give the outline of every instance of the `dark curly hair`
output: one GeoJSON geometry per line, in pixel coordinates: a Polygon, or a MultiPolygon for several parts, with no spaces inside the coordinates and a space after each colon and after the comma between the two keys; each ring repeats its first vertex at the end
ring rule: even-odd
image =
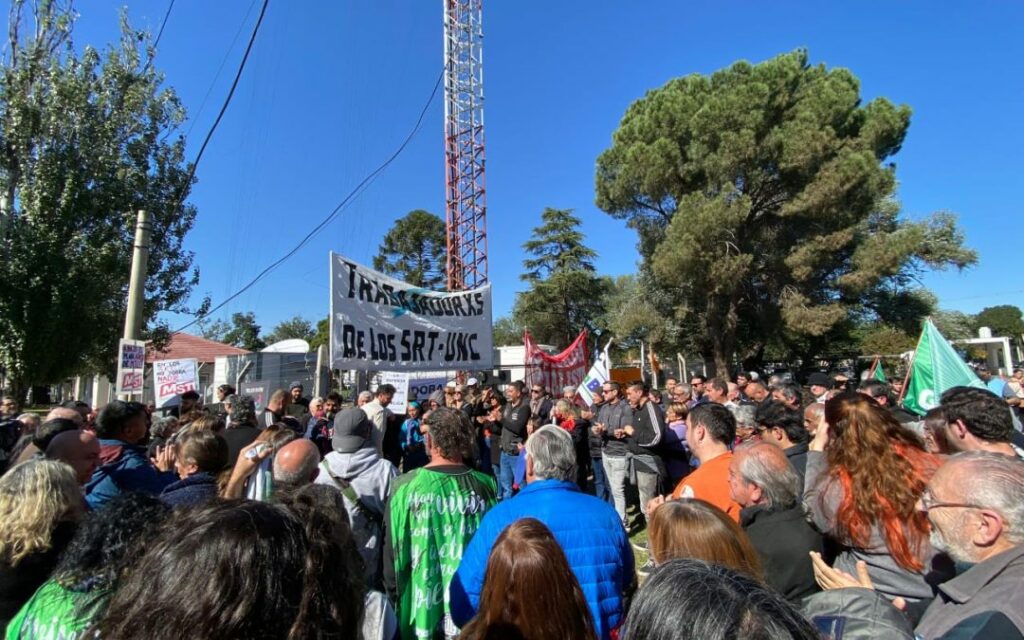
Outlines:
{"type": "Polygon", "coordinates": [[[170,512],[170,508],[155,496],[134,492],[124,492],[112,499],[103,509],[91,512],[80,525],[61,558],[53,574],[54,580],[63,587],[77,591],[89,591],[112,587],[130,563],[142,554],[151,535],[158,530],[170,512]]]}
{"type": "Polygon", "coordinates": [[[428,414],[423,423],[427,427],[429,435],[433,444],[447,460],[455,460],[472,456],[474,441],[474,433],[473,428],[468,418],[462,411],[445,407],[439,407],[428,414]]]}
{"type": "Polygon", "coordinates": [[[300,638],[317,637],[359,638],[367,588],[364,581],[365,567],[353,536],[342,493],[336,487],[311,483],[283,497],[281,504],[290,510],[304,525],[310,545],[307,557],[302,601],[291,636],[300,638]]]}

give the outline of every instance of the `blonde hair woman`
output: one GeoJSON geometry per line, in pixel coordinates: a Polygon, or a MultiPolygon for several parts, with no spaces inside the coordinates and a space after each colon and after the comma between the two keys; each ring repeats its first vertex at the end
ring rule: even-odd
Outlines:
{"type": "Polygon", "coordinates": [[[74,533],[77,523],[85,511],[84,500],[73,468],[61,462],[40,459],[27,461],[17,465],[0,478],[0,628],[4,627],[36,590],[49,576],[74,533]]]}

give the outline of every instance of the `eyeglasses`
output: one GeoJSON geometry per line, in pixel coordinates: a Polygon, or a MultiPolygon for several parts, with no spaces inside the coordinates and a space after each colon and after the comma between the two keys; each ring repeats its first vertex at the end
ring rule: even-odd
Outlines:
{"type": "Polygon", "coordinates": [[[936,502],[928,489],[921,494],[920,501],[924,511],[928,511],[940,508],[961,508],[984,509],[981,505],[966,503],[940,502],[936,502]]]}
{"type": "Polygon", "coordinates": [[[534,394],[540,394],[541,392],[541,390],[537,389],[531,389],[531,393],[534,394]]]}
{"type": "Polygon", "coordinates": [[[605,394],[610,393],[614,391],[613,389],[602,389],[601,392],[605,394]]]}

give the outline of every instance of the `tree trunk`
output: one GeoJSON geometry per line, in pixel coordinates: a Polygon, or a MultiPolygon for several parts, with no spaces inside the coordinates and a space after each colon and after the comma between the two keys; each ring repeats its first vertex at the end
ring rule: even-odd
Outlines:
{"type": "Polygon", "coordinates": [[[737,304],[735,298],[726,296],[711,296],[708,301],[707,314],[707,328],[709,340],[711,344],[715,370],[714,375],[727,377],[731,375],[731,364],[735,355],[736,333],[738,317],[737,310],[737,304]]]}

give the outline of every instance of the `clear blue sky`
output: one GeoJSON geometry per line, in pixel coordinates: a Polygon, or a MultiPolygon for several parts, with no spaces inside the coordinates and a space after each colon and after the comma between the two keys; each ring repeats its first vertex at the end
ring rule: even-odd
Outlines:
{"type": "MultiPolygon", "coordinates": [[[[594,207],[594,164],[630,102],[678,75],[712,72],[739,59],[761,61],[798,47],[808,47],[813,62],[850,68],[861,80],[864,99],[883,96],[914,109],[909,135],[895,160],[905,214],[912,219],[944,208],[958,213],[969,245],[979,251],[980,263],[969,271],[931,274],[923,282],[939,296],[941,307],[972,312],[997,303],[1024,305],[1024,281],[1017,272],[1024,220],[1021,197],[1024,97],[1022,76],[1024,4],[1017,2],[651,2],[487,0],[484,17],[489,248],[496,316],[507,313],[520,286],[522,247],[545,206],[576,209],[603,273],[617,275],[636,270],[635,233],[594,207]]],[[[441,2],[420,0],[293,2],[273,0],[239,89],[198,170],[199,181],[190,198],[200,212],[188,241],[202,274],[195,298],[208,294],[218,303],[299,240],[368,172],[392,152],[410,128],[442,68],[441,2]]],[[[328,313],[328,250],[368,264],[389,224],[414,207],[444,215],[442,101],[432,104],[424,127],[402,157],[329,227],[296,256],[217,315],[253,310],[265,330],[296,313],[315,321],[328,313]]],[[[163,36],[156,64],[180,95],[195,126],[188,143],[192,157],[224,98],[260,4],[250,0],[177,0],[163,36]]],[[[116,38],[118,1],[80,1],[76,43],[101,45],[116,38]]],[[[132,2],[128,12],[135,27],[157,31],[169,1],[132,2]]],[[[169,316],[173,329],[185,320],[169,316]]]]}

